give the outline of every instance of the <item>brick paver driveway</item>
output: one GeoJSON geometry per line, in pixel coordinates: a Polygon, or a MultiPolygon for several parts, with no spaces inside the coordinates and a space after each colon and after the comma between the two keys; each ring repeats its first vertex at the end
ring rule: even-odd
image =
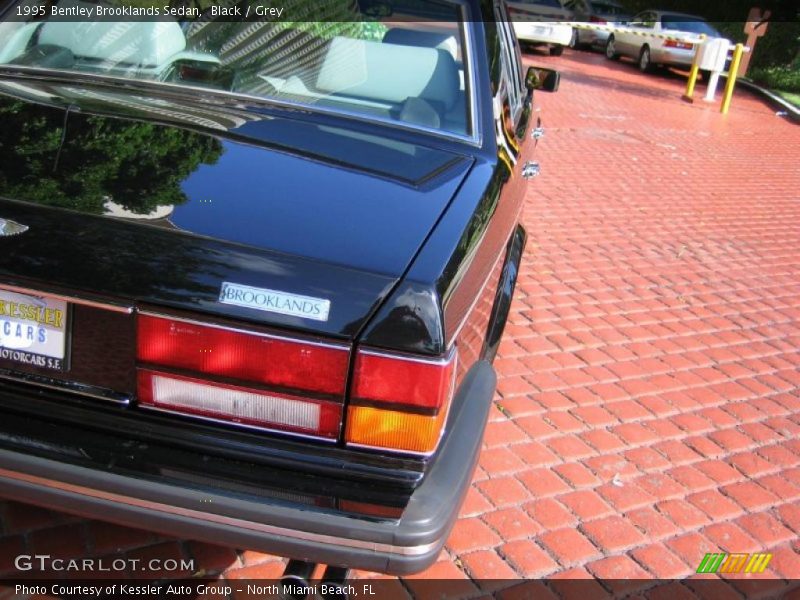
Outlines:
{"type": "MultiPolygon", "coordinates": [[[[530,236],[516,300],[498,360],[499,390],[474,486],[439,563],[421,577],[467,578],[465,592],[486,584],[482,578],[542,577],[684,577],[692,573],[706,552],[773,552],[766,574],[779,589],[783,578],[800,578],[800,216],[800,130],[748,93],[738,93],[727,118],[701,102],[692,106],[679,101],[684,81],[676,76],[643,76],[629,63],[611,63],[599,55],[568,52],[558,60],[541,54],[528,58],[563,70],[560,93],[538,95],[546,136],[537,148],[543,175],[532,181],[524,218],[530,236]]],[[[23,551],[56,554],[196,557],[198,569],[234,577],[277,576],[282,563],[269,556],[168,539],[8,502],[0,507],[4,537],[0,538],[0,572],[10,570],[12,557],[23,551]]],[[[730,584],[746,592],[748,581],[736,580],[730,584]]],[[[414,589],[415,579],[408,579],[403,588],[414,589]]]]}

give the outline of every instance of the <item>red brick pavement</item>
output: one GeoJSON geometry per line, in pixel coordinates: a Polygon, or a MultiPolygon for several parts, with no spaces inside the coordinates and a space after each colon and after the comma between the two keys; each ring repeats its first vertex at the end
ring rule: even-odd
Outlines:
{"type": "MultiPolygon", "coordinates": [[[[543,175],[532,181],[523,218],[530,236],[514,306],[497,362],[499,388],[475,482],[440,561],[420,577],[463,579],[463,594],[477,594],[483,577],[689,577],[706,552],[773,552],[768,577],[800,579],[800,352],[800,130],[753,96],[738,91],[727,118],[702,102],[692,105],[680,102],[684,80],[675,75],[643,76],[629,63],[611,63],[599,55],[567,52],[559,60],[539,53],[530,59],[562,70],[561,90],[555,95],[537,94],[547,135],[537,148],[543,175]]],[[[282,570],[278,558],[187,541],[163,540],[152,534],[84,520],[15,503],[1,503],[0,573],[10,571],[13,556],[24,551],[66,556],[166,556],[195,558],[199,570],[232,578],[274,576],[282,570]]],[[[397,588],[414,591],[420,580],[414,576],[397,588]]],[[[748,594],[750,582],[733,581],[734,588],[748,594]]],[[[604,591],[589,581],[582,596],[604,591]]]]}

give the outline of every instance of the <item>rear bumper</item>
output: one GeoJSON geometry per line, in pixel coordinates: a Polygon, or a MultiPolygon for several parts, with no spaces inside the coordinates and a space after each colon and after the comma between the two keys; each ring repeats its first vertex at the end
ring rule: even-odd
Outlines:
{"type": "Polygon", "coordinates": [[[300,506],[226,489],[222,486],[188,486],[159,477],[135,476],[118,473],[114,468],[98,469],[35,455],[12,448],[0,438],[0,496],[134,527],[146,526],[165,534],[328,564],[396,574],[407,574],[423,570],[435,561],[456,518],[477,461],[488,412],[496,385],[496,374],[486,361],[474,365],[464,379],[454,399],[452,419],[441,448],[422,483],[414,489],[400,517],[396,519],[369,518],[323,510],[308,504],[300,506]]]}
{"type": "Polygon", "coordinates": [[[515,33],[518,39],[523,41],[546,44],[567,45],[570,43],[572,35],[572,26],[547,22],[536,22],[518,21],[513,24],[515,33]]]}

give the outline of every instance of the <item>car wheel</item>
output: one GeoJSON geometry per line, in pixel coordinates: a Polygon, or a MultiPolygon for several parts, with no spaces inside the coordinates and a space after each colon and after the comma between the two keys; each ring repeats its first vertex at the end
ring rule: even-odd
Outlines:
{"type": "Polygon", "coordinates": [[[615,40],[612,34],[607,40],[605,47],[605,54],[608,59],[615,60],[619,59],[619,55],[616,51],[615,44],[615,40]]]}
{"type": "Polygon", "coordinates": [[[638,63],[640,71],[647,73],[653,71],[653,66],[651,60],[651,55],[649,47],[645,45],[641,49],[638,63]]]}
{"type": "Polygon", "coordinates": [[[554,45],[549,48],[549,54],[552,56],[558,56],[562,55],[564,50],[564,46],[560,45],[554,45]]]}

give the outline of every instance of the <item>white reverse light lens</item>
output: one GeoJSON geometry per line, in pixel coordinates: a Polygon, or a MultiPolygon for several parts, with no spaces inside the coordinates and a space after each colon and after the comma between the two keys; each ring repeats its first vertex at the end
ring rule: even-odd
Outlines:
{"type": "Polygon", "coordinates": [[[320,404],[313,403],[265,394],[249,392],[231,388],[198,383],[152,374],[152,405],[157,408],[172,409],[212,417],[218,417],[259,425],[276,425],[318,431],[320,423],[320,404]]]}

